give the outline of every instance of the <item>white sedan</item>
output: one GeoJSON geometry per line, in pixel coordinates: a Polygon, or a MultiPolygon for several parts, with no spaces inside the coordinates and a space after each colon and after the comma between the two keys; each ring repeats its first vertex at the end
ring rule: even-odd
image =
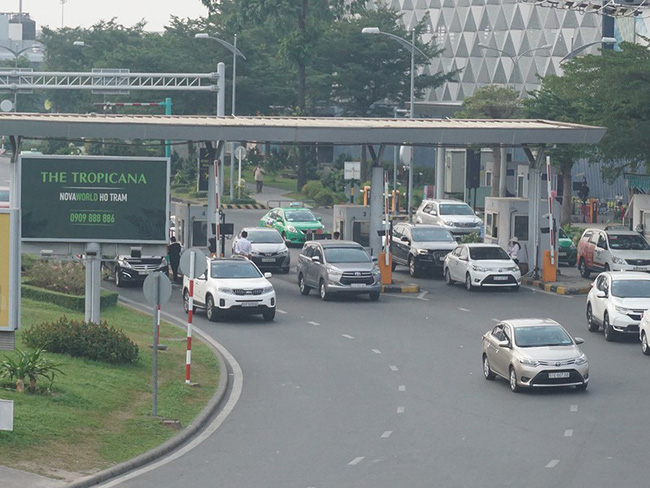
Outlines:
{"type": "Polygon", "coordinates": [[[596,333],[602,325],[606,341],[614,341],[617,335],[630,334],[634,335],[640,334],[639,324],[645,311],[650,309],[650,275],[642,272],[609,271],[599,274],[592,284],[592,288],[587,296],[586,315],[589,330],[596,333]]]}
{"type": "Polygon", "coordinates": [[[521,273],[518,266],[501,247],[495,244],[485,244],[470,243],[459,245],[446,256],[444,263],[444,274],[447,285],[451,285],[455,282],[464,283],[467,290],[471,291],[476,287],[508,287],[513,290],[518,290],[521,282],[521,273]]]}

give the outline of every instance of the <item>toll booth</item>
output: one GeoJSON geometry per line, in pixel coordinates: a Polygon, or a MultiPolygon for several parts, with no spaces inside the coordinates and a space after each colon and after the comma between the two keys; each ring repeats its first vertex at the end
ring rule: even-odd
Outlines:
{"type": "Polygon", "coordinates": [[[208,209],[207,205],[199,205],[186,203],[172,202],[171,211],[175,221],[175,235],[177,239],[186,250],[192,247],[207,247],[208,233],[208,220],[207,215],[208,209]]]}
{"type": "Polygon", "coordinates": [[[350,240],[357,242],[365,247],[369,247],[370,223],[370,206],[348,205],[334,205],[333,212],[333,232],[338,231],[341,235],[341,239],[350,240]]]}
{"type": "MultiPolygon", "coordinates": [[[[519,254],[520,267],[524,273],[534,261],[535,237],[529,235],[529,200],[522,198],[496,197],[485,197],[485,214],[484,221],[485,231],[484,242],[497,244],[507,251],[510,238],[516,236],[522,248],[519,254]]],[[[548,210],[548,199],[541,199],[539,207],[539,224],[540,230],[538,236],[540,257],[538,262],[542,264],[542,257],[545,251],[550,251],[550,240],[548,210]]],[[[553,207],[553,214],[556,222],[555,237],[555,253],[557,266],[557,230],[562,206],[556,203],[553,207]]]]}

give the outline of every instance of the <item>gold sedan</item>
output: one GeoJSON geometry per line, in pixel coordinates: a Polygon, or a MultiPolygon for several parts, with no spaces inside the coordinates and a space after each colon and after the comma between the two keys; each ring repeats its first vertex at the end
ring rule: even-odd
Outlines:
{"type": "Polygon", "coordinates": [[[516,392],[525,387],[558,387],[573,386],[581,391],[587,388],[589,379],[588,359],[578,346],[585,341],[580,338],[573,339],[559,323],[550,319],[521,319],[505,320],[499,323],[482,337],[482,352],[483,372],[486,380],[492,380],[498,375],[508,380],[512,391],[516,392]]]}

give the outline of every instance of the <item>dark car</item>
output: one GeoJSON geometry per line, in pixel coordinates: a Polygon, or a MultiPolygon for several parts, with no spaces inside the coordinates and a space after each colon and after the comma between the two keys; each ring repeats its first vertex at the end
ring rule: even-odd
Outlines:
{"type": "Polygon", "coordinates": [[[277,230],[270,228],[246,227],[241,230],[237,237],[233,240],[232,249],[234,255],[237,242],[241,237],[243,231],[247,232],[247,238],[251,243],[252,251],[250,259],[261,269],[274,269],[278,270],[282,273],[288,273],[290,268],[290,254],[284,240],[277,230]]]}
{"type": "Polygon", "coordinates": [[[442,272],[444,261],[447,253],[454,249],[457,244],[452,234],[441,226],[425,224],[414,224],[401,222],[394,225],[391,237],[391,252],[393,269],[398,265],[407,266],[411,276],[416,277],[425,271],[437,271],[442,272]]]}
{"type": "Polygon", "coordinates": [[[121,287],[130,284],[142,284],[148,275],[154,272],[159,272],[168,273],[168,265],[165,256],[148,256],[134,257],[127,255],[119,255],[114,265],[113,274],[116,286],[121,287]]]}

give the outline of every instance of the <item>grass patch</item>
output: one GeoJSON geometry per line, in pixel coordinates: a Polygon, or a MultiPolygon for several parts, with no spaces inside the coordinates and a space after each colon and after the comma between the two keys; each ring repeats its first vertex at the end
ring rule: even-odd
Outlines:
{"type": "MultiPolygon", "coordinates": [[[[14,401],[14,432],[0,432],[0,448],[3,465],[56,477],[58,472],[92,473],[136,456],[161,444],[177,433],[152,417],[152,352],[151,347],[152,317],[118,305],[102,313],[102,319],[124,331],[140,348],[140,361],[133,365],[112,365],[50,353],[45,356],[60,364],[65,376],[57,375],[51,393],[19,394],[6,387],[0,391],[2,399],[14,401]]],[[[158,355],[158,416],[178,420],[184,428],[191,423],[215,392],[219,380],[218,361],[211,348],[194,340],[192,352],[192,381],[199,383],[201,387],[189,387],[184,383],[186,346],[184,330],[164,322],[160,331],[160,342],[168,347],[167,351],[160,351],[158,355]]],[[[22,299],[22,328],[45,321],[55,321],[62,315],[83,321],[83,315],[55,305],[22,299]]],[[[21,344],[19,330],[17,343],[21,344]]]]}

